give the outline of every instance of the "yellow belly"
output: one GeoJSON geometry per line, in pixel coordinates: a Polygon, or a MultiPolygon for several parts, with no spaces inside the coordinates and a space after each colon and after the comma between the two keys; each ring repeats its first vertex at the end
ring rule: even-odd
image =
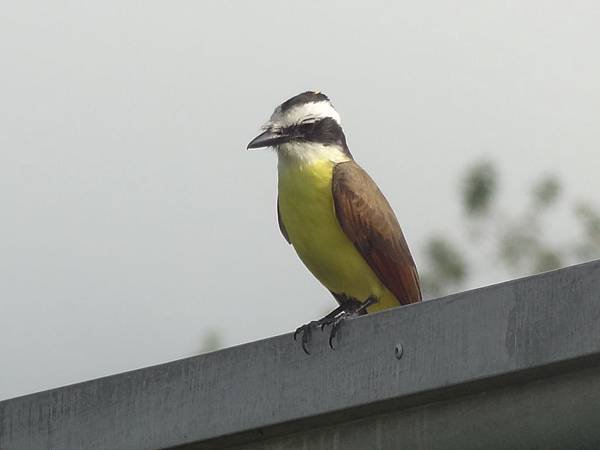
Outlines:
{"type": "Polygon", "coordinates": [[[378,299],[378,303],[369,308],[368,313],[400,305],[397,299],[381,282],[345,234],[336,218],[332,193],[332,178],[334,162],[328,161],[317,161],[309,164],[286,167],[279,170],[279,201],[280,215],[290,240],[300,258],[315,277],[328,289],[336,293],[342,293],[361,301],[373,296],[378,299]]]}

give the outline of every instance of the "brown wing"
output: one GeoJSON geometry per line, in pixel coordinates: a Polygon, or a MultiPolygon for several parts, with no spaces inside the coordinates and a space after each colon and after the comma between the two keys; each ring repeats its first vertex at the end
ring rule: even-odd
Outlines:
{"type": "Polygon", "coordinates": [[[421,293],[417,270],[393,210],[375,183],[364,170],[353,161],[336,164],[334,169],[332,189],[336,215],[343,230],[381,281],[397,298],[402,305],[421,301],[421,293]]]}
{"type": "Polygon", "coordinates": [[[291,242],[288,235],[282,220],[280,212],[278,197],[277,199],[277,213],[278,223],[280,231],[285,239],[288,243],[289,244],[291,244],[291,242]]]}

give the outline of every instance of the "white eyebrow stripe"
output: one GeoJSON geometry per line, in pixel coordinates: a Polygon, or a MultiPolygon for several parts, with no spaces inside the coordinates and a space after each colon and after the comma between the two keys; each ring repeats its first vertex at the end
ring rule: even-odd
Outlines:
{"type": "Polygon", "coordinates": [[[331,118],[341,125],[341,119],[338,113],[328,101],[315,102],[305,103],[292,108],[284,113],[281,118],[281,124],[285,127],[294,125],[308,118],[313,118],[317,120],[325,118],[331,118]]]}

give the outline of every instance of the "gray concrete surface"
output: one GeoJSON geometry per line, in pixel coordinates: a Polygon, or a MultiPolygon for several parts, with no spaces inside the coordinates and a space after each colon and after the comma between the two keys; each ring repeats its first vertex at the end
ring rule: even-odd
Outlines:
{"type": "Polygon", "coordinates": [[[477,437],[487,433],[487,442],[531,429],[541,437],[555,434],[579,437],[581,441],[568,440],[576,447],[598,440],[598,385],[595,368],[600,362],[600,265],[598,261],[367,316],[343,324],[333,352],[327,346],[325,333],[316,333],[311,356],[305,355],[289,334],[200,356],[0,402],[0,449],[103,449],[216,448],[237,444],[241,448],[314,448],[306,442],[322,442],[321,448],[332,442],[340,448],[365,448],[359,439],[353,447],[339,446],[345,431],[368,440],[374,448],[394,448],[399,438],[392,436],[395,430],[420,448],[436,448],[432,435],[438,434],[438,442],[456,442],[457,431],[477,449],[477,437]],[[472,437],[465,435],[471,422],[480,431],[472,437]],[[396,359],[395,346],[400,343],[404,349],[402,358],[396,359]],[[525,426],[539,413],[536,427],[525,426]]]}
{"type": "Polygon", "coordinates": [[[546,450],[583,449],[600,449],[600,369],[594,368],[495,389],[479,393],[372,416],[362,419],[249,443],[230,448],[237,450],[287,450],[291,449],[334,450],[358,449],[401,450],[498,449],[523,450],[542,449],[546,450]]]}

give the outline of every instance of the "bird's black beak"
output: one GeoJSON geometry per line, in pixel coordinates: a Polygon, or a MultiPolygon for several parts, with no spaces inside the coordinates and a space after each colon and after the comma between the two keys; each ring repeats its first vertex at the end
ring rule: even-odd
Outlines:
{"type": "Polygon", "coordinates": [[[288,135],[267,130],[253,139],[247,146],[247,149],[253,149],[266,147],[273,146],[288,142],[291,139],[288,135]]]}

